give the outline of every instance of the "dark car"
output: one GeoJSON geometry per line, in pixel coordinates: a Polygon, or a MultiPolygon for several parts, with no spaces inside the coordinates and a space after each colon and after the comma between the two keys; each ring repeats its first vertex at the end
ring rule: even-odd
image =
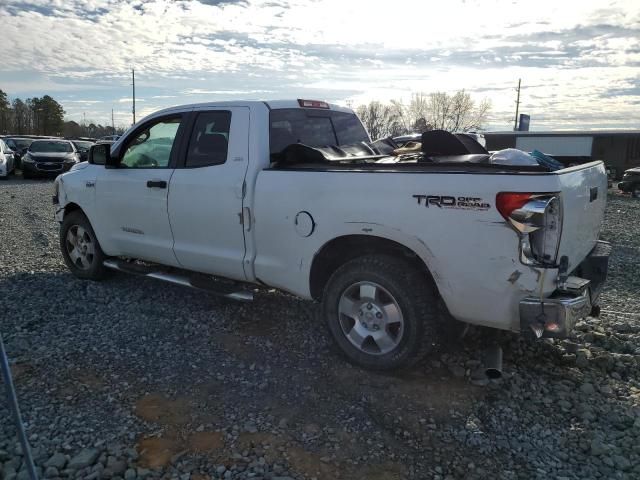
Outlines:
{"type": "Polygon", "coordinates": [[[636,198],[640,198],[640,167],[630,169],[626,170],[623,175],[622,180],[618,185],[618,187],[621,191],[631,193],[632,197],[636,198]]]}
{"type": "Polygon", "coordinates": [[[78,152],[80,156],[80,161],[86,161],[87,159],[88,152],[90,148],[95,142],[83,140],[71,140],[78,152]]]}
{"type": "Polygon", "coordinates": [[[7,137],[3,139],[12,151],[13,149],[16,164],[16,168],[21,168],[21,159],[34,139],[30,138],[16,137],[7,137]]]}
{"type": "Polygon", "coordinates": [[[80,161],[80,156],[72,141],[64,140],[48,139],[50,140],[34,140],[29,147],[22,159],[22,170],[24,179],[36,176],[44,176],[51,177],[67,171],[74,165],[80,161]]]}

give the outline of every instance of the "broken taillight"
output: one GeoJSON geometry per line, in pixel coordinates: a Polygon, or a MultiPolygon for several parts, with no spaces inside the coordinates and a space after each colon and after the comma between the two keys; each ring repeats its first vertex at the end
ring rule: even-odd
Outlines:
{"type": "Polygon", "coordinates": [[[524,264],[548,267],[555,265],[559,246],[562,222],[562,212],[559,194],[552,193],[499,192],[496,197],[496,207],[500,213],[520,237],[520,244],[521,260],[524,264]]]}
{"type": "Polygon", "coordinates": [[[509,192],[499,192],[496,197],[496,208],[504,218],[508,220],[508,218],[513,211],[520,208],[528,202],[532,198],[533,194],[531,193],[509,192]]]}

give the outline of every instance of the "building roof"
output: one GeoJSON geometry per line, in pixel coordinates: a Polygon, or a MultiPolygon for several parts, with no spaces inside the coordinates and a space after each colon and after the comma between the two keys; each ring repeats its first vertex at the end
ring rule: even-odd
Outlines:
{"type": "Polygon", "coordinates": [[[484,132],[484,135],[494,135],[517,136],[606,136],[629,135],[640,135],[640,129],[613,129],[609,130],[605,129],[599,130],[566,130],[544,131],[500,131],[484,132]]]}

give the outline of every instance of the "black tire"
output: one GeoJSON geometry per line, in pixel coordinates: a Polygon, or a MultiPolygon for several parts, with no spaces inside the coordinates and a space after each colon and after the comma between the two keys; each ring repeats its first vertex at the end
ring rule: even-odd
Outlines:
{"type": "Polygon", "coordinates": [[[634,198],[640,198],[640,184],[636,184],[632,186],[630,190],[631,192],[631,196],[634,198]]]}
{"type": "Polygon", "coordinates": [[[22,170],[22,175],[23,179],[27,179],[31,178],[31,176],[26,170],[22,170]]]}
{"type": "MultiPolygon", "coordinates": [[[[438,324],[439,312],[436,290],[431,280],[407,260],[388,255],[367,255],[349,261],[336,270],[327,283],[323,296],[322,312],[331,334],[341,350],[351,362],[368,369],[383,370],[392,370],[413,365],[440,343],[441,329],[438,324]],[[353,344],[343,324],[353,323],[352,329],[356,328],[357,320],[351,322],[355,318],[362,318],[362,309],[371,308],[370,303],[365,306],[359,303],[358,313],[353,316],[340,314],[340,304],[345,295],[355,287],[370,283],[382,287],[382,295],[392,300],[399,309],[403,327],[396,330],[397,334],[394,339],[395,345],[390,351],[385,352],[375,344],[370,349],[378,348],[377,352],[367,352],[353,344]]],[[[364,322],[366,333],[372,335],[378,334],[378,330],[392,328],[364,322]],[[377,329],[373,332],[369,331],[369,327],[377,329]]],[[[366,337],[364,345],[373,338],[366,337]]],[[[362,329],[362,321],[357,326],[362,329]]],[[[384,320],[380,320],[381,324],[385,325],[384,320]]],[[[369,313],[365,309],[364,316],[369,313]]],[[[357,302],[363,302],[362,297],[357,302]]]]}
{"type": "Polygon", "coordinates": [[[81,279],[99,280],[105,277],[107,271],[103,264],[104,260],[107,258],[101,248],[90,223],[86,216],[80,211],[76,210],[71,212],[65,216],[60,228],[60,247],[65,263],[73,275],[81,279]],[[86,254],[80,258],[72,258],[80,253],[83,247],[90,244],[92,245],[92,254],[86,254]],[[82,245],[72,243],[68,236],[82,238],[82,245]],[[76,254],[71,253],[76,250],[76,254]]]}

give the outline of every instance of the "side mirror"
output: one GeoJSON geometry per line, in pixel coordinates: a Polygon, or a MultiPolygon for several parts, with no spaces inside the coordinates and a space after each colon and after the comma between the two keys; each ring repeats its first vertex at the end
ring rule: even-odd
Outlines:
{"type": "Polygon", "coordinates": [[[117,168],[119,164],[118,159],[111,157],[110,152],[111,144],[103,143],[101,144],[95,144],[91,146],[88,152],[88,163],[93,164],[99,165],[103,165],[107,168],[117,168]]]}

